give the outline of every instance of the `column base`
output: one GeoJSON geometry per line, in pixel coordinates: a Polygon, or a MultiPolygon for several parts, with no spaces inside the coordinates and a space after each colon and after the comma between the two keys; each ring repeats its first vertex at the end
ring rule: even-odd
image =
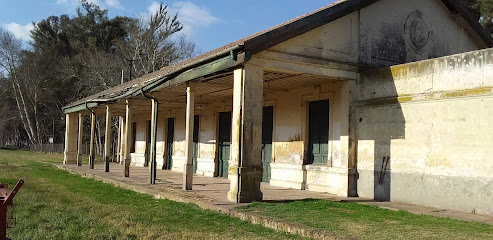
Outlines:
{"type": "Polygon", "coordinates": [[[77,165],[80,166],[82,165],[82,154],[77,154],[77,165]]]}
{"type": "Polygon", "coordinates": [[[95,157],[91,155],[89,157],[89,169],[94,169],[94,165],[95,157]]]}
{"type": "Polygon", "coordinates": [[[193,178],[193,164],[184,164],[183,179],[183,190],[192,190],[193,178]]]}
{"type": "Polygon", "coordinates": [[[129,177],[129,172],[130,164],[131,160],[129,159],[125,159],[123,164],[124,166],[124,177],[129,177]]]}
{"type": "Polygon", "coordinates": [[[108,155],[107,157],[106,155],[105,160],[105,172],[109,172],[109,160],[110,160],[108,155]]]}
{"type": "Polygon", "coordinates": [[[77,155],[78,155],[76,151],[72,151],[74,152],[64,152],[64,159],[63,164],[77,164],[77,155]]]}
{"type": "MultiPolygon", "coordinates": [[[[249,203],[255,201],[262,201],[263,197],[263,194],[260,189],[260,186],[262,174],[262,167],[237,167],[237,173],[230,177],[230,179],[235,178],[239,179],[236,181],[231,181],[230,191],[228,193],[228,200],[238,203],[249,203]]],[[[233,173],[236,171],[232,171],[233,173]]]]}

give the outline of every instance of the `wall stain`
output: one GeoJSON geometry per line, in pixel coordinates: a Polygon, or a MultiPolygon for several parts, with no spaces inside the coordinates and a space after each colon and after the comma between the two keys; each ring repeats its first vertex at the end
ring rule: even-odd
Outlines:
{"type": "Polygon", "coordinates": [[[380,28],[380,34],[375,34],[375,38],[373,42],[377,43],[372,47],[371,53],[372,57],[383,60],[391,61],[397,63],[403,63],[407,61],[407,51],[405,38],[403,36],[403,31],[402,27],[395,23],[384,23],[380,28]]]}
{"type": "Polygon", "coordinates": [[[298,134],[288,139],[288,143],[289,142],[301,141],[301,136],[298,134]]]}
{"type": "Polygon", "coordinates": [[[455,91],[444,93],[441,96],[441,98],[449,98],[454,97],[469,96],[480,95],[490,93],[492,92],[492,88],[490,87],[483,87],[481,88],[467,89],[455,91]]]}

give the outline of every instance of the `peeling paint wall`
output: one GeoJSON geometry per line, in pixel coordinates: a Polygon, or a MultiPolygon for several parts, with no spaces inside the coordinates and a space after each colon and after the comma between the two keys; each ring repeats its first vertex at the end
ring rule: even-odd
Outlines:
{"type": "Polygon", "coordinates": [[[213,105],[204,107],[198,112],[195,113],[199,115],[200,121],[199,128],[200,128],[198,140],[199,140],[197,164],[197,174],[212,177],[215,173],[216,141],[216,124],[217,120],[213,105]]]}
{"type": "Polygon", "coordinates": [[[493,48],[435,59],[395,66],[362,73],[357,85],[358,95],[354,105],[356,110],[354,117],[359,120],[356,126],[357,138],[357,166],[359,177],[357,184],[358,196],[395,201],[400,201],[442,208],[481,213],[489,213],[493,208],[493,178],[491,174],[493,170],[493,135],[493,126],[491,119],[493,112],[493,48]],[[389,158],[387,166],[382,166],[387,155],[389,158]]]}
{"type": "Polygon", "coordinates": [[[461,25],[459,16],[454,16],[441,1],[419,0],[414,1],[400,0],[382,0],[360,10],[361,31],[360,38],[361,44],[360,61],[372,66],[386,66],[444,56],[478,49],[487,47],[469,27],[461,25]]]}
{"type": "Polygon", "coordinates": [[[166,134],[165,130],[166,126],[166,118],[162,117],[162,113],[158,113],[158,125],[156,139],[156,161],[157,169],[162,169],[165,164],[165,138],[166,134]]]}
{"type": "Polygon", "coordinates": [[[184,166],[186,162],[185,157],[185,136],[186,134],[185,130],[186,118],[185,105],[182,109],[174,111],[175,112],[174,141],[173,145],[172,166],[173,171],[183,172],[184,166]]]}
{"type": "Polygon", "coordinates": [[[281,43],[269,49],[271,51],[284,53],[294,56],[302,56],[314,59],[330,60],[336,63],[359,63],[375,67],[381,67],[439,57],[488,47],[462,18],[451,13],[441,1],[431,0],[418,0],[414,1],[400,0],[382,0],[360,10],[347,15],[315,29],[281,43]]]}
{"type": "Polygon", "coordinates": [[[141,115],[138,115],[134,116],[133,121],[136,122],[136,133],[135,140],[136,138],[135,147],[135,152],[131,154],[131,165],[138,166],[144,166],[145,164],[146,158],[145,153],[146,155],[146,140],[147,128],[148,120],[151,118],[146,116],[141,115]]]}
{"type": "Polygon", "coordinates": [[[313,57],[323,59],[337,60],[339,62],[351,62],[356,63],[358,60],[359,23],[359,17],[357,12],[355,12],[317,28],[309,32],[288,40],[273,47],[269,50],[297,55],[313,57]]]}
{"type": "Polygon", "coordinates": [[[342,156],[341,152],[344,148],[340,142],[343,124],[341,121],[341,103],[349,100],[341,98],[341,90],[344,82],[340,81],[325,84],[318,86],[310,86],[266,95],[266,102],[275,102],[274,110],[275,120],[274,125],[273,148],[273,162],[271,165],[271,185],[332,193],[340,195],[347,195],[347,183],[345,184],[340,182],[341,177],[347,181],[347,157],[342,156]],[[329,161],[324,164],[306,164],[308,136],[308,102],[329,99],[329,140],[328,144],[329,152],[329,161]]]}

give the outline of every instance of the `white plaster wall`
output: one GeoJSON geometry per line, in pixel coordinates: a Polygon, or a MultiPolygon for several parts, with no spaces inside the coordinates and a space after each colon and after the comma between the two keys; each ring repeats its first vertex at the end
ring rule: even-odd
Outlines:
{"type": "Polygon", "coordinates": [[[273,47],[270,50],[311,57],[335,60],[339,62],[358,62],[359,17],[357,12],[348,15],[312,30],[309,32],[288,40],[273,47]]]}
{"type": "Polygon", "coordinates": [[[174,133],[173,154],[172,157],[173,161],[172,166],[172,171],[184,172],[183,171],[185,160],[185,127],[186,121],[185,116],[186,118],[185,108],[178,110],[176,110],[174,128],[175,132],[174,133]]]}
{"type": "Polygon", "coordinates": [[[156,160],[157,168],[159,169],[163,168],[163,167],[165,163],[165,143],[166,131],[165,133],[167,121],[166,123],[166,117],[162,117],[163,113],[159,111],[158,116],[158,122],[156,140],[156,160]]]}
{"type": "Polygon", "coordinates": [[[199,126],[200,130],[199,135],[199,149],[197,163],[197,174],[207,176],[214,176],[215,171],[216,141],[216,124],[217,120],[213,105],[211,105],[199,110],[196,114],[199,114],[200,122],[199,126]]]}
{"type": "Polygon", "coordinates": [[[357,137],[357,153],[359,178],[357,183],[359,196],[414,203],[436,207],[481,213],[489,213],[493,208],[493,178],[490,174],[493,170],[493,143],[491,117],[493,113],[493,48],[451,56],[362,73],[358,85],[358,96],[355,105],[356,111],[355,118],[359,120],[356,127],[357,137]],[[378,183],[382,170],[382,157],[390,155],[390,163],[384,175],[382,184],[378,183]]]}
{"type": "MultiPolygon", "coordinates": [[[[347,160],[346,156],[342,156],[341,151],[346,148],[341,147],[341,128],[343,125],[341,121],[341,102],[348,100],[341,97],[342,82],[334,82],[317,86],[310,86],[291,90],[284,92],[279,92],[266,95],[266,101],[275,102],[274,113],[275,117],[273,143],[273,157],[274,161],[271,165],[271,185],[326,192],[342,195],[347,195],[347,177],[348,173],[347,160]],[[329,99],[329,162],[326,164],[316,164],[304,165],[305,151],[308,140],[308,102],[324,99],[329,99]],[[341,177],[346,179],[346,183],[341,182],[341,177]]],[[[346,155],[348,150],[344,151],[346,155]]]]}
{"type": "Polygon", "coordinates": [[[144,166],[145,162],[146,145],[147,123],[148,119],[150,118],[142,115],[137,115],[133,117],[133,121],[136,122],[136,133],[135,152],[131,154],[131,165],[138,166],[144,166]]]}
{"type": "Polygon", "coordinates": [[[488,47],[473,29],[459,16],[454,16],[440,0],[418,0],[414,1],[400,0],[382,0],[303,34],[271,47],[268,51],[284,53],[294,56],[302,56],[311,59],[318,59],[333,60],[337,63],[361,63],[373,66],[386,66],[439,57],[488,47]],[[414,47],[405,26],[408,19],[414,12],[419,12],[419,18],[423,20],[426,26],[423,30],[427,35],[426,45],[418,48],[414,47]]]}
{"type": "Polygon", "coordinates": [[[468,25],[461,24],[461,17],[455,18],[441,1],[433,0],[417,0],[413,1],[401,0],[382,0],[360,10],[361,32],[361,58],[362,62],[375,66],[383,66],[415,61],[444,56],[478,49],[487,47],[483,41],[478,39],[477,34],[471,30],[468,25]],[[406,40],[405,25],[410,14],[419,10],[422,14],[422,18],[426,24],[429,35],[428,42],[423,47],[421,52],[417,52],[411,47],[410,42],[406,40]]]}

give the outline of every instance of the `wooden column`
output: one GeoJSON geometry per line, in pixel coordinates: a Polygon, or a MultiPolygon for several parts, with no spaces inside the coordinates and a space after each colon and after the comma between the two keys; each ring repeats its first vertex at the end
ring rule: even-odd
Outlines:
{"type": "Polygon", "coordinates": [[[120,134],[119,139],[119,163],[122,164],[123,164],[124,160],[125,142],[125,117],[119,117],[120,134]]]}
{"type": "Polygon", "coordinates": [[[76,164],[77,162],[77,130],[78,114],[76,113],[70,113],[65,115],[66,121],[65,146],[64,157],[64,164],[76,164]]]}
{"type": "Polygon", "coordinates": [[[94,145],[95,141],[95,129],[96,115],[93,113],[91,113],[91,125],[90,148],[89,165],[89,169],[94,169],[95,153],[94,145]]]}
{"type": "Polygon", "coordinates": [[[192,190],[193,174],[193,137],[194,115],[194,85],[190,83],[187,87],[186,120],[185,145],[186,143],[185,150],[185,158],[186,162],[184,166],[183,177],[183,190],[192,190]]]}
{"type": "Polygon", "coordinates": [[[232,119],[231,159],[229,163],[229,170],[228,177],[230,180],[230,189],[228,193],[228,200],[238,203],[242,203],[262,200],[262,193],[260,190],[260,185],[262,173],[261,160],[262,113],[263,95],[263,67],[248,64],[244,64],[243,68],[234,69],[233,109],[232,119]]]}
{"type": "Polygon", "coordinates": [[[152,104],[151,119],[151,130],[150,128],[151,133],[150,154],[150,162],[149,166],[150,174],[150,184],[155,184],[156,178],[156,143],[157,128],[158,112],[158,103],[156,99],[151,99],[152,104]]]}
{"type": "Polygon", "coordinates": [[[78,118],[78,134],[77,157],[77,165],[80,166],[82,165],[82,145],[83,127],[83,117],[82,113],[79,113],[78,118]]]}
{"type": "Polygon", "coordinates": [[[122,149],[121,147],[122,143],[121,139],[122,137],[122,117],[119,116],[118,119],[118,132],[116,148],[115,153],[116,160],[114,160],[118,163],[120,163],[121,159],[121,155],[122,149]]]}
{"type": "Polygon", "coordinates": [[[106,122],[105,141],[104,155],[105,167],[105,172],[109,172],[109,164],[111,140],[111,115],[110,108],[107,104],[106,109],[106,122]]]}
{"type": "Polygon", "coordinates": [[[124,142],[125,148],[123,154],[124,152],[124,173],[124,177],[129,177],[129,169],[131,158],[130,149],[132,138],[131,133],[132,135],[132,126],[131,109],[129,103],[127,99],[126,106],[125,127],[125,135],[124,142]]]}

